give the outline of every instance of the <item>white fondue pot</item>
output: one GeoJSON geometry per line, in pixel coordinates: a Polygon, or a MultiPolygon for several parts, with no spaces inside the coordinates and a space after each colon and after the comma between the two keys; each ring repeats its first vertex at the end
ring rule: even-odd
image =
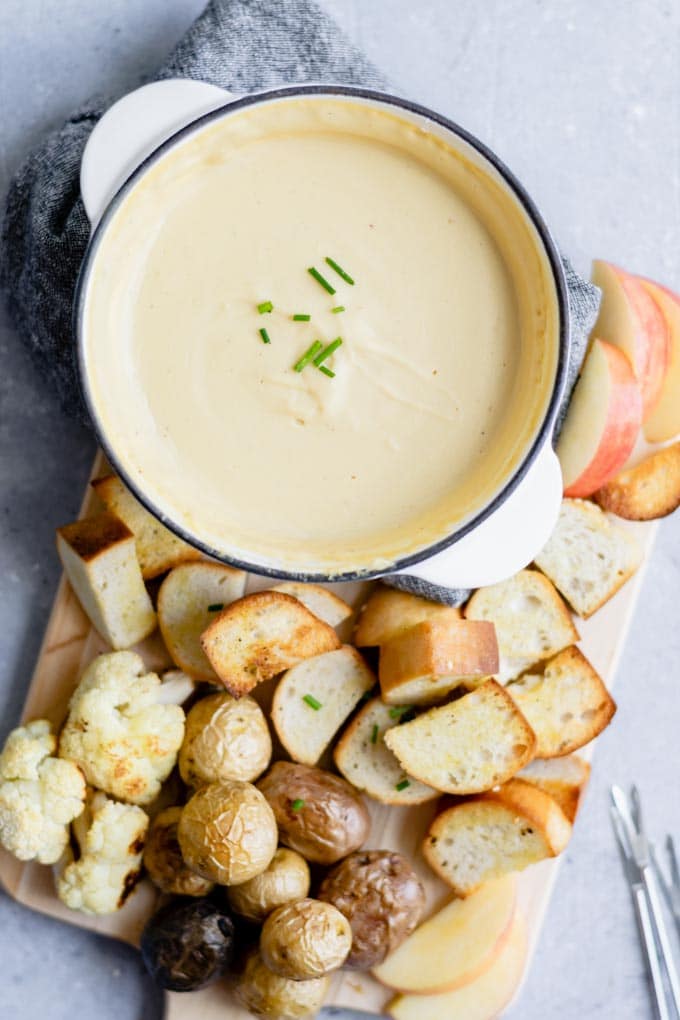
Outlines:
{"type": "Polygon", "coordinates": [[[550,267],[559,319],[559,349],[551,393],[542,423],[521,461],[488,503],[435,544],[396,561],[389,570],[448,587],[474,588],[501,580],[527,565],[545,544],[555,524],[562,496],[562,476],[552,443],[555,420],[565,385],[569,347],[569,315],[564,275],[556,247],[538,211],[518,181],[489,149],[454,123],[411,102],[362,89],[328,85],[301,85],[236,98],[218,87],[191,80],[172,79],[143,86],[114,104],[95,127],[82,157],[81,194],[94,232],[81,270],[74,310],[80,373],[84,396],[100,441],[113,466],[143,504],[170,529],[215,558],[260,574],[302,580],[351,580],[386,574],[385,569],[361,572],[354,570],[329,574],[283,568],[253,551],[246,557],[240,552],[211,548],[198,533],[192,533],[159,509],[144,488],[144,481],[131,476],[117,458],[116,435],[104,429],[89,382],[87,346],[84,341],[84,310],[98,245],[117,206],[158,159],[215,120],[247,106],[295,96],[345,97],[398,112],[400,117],[436,135],[495,180],[516,203],[531,226],[538,246],[550,267]]]}

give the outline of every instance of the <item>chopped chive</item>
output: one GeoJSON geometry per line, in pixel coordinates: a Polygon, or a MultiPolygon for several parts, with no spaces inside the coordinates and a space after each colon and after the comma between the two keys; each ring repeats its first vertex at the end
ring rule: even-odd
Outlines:
{"type": "Polygon", "coordinates": [[[319,367],[326,360],[341,346],[343,342],[341,337],[337,337],[313,358],[315,366],[319,367]]]}
{"type": "Polygon", "coordinates": [[[304,695],[302,700],[313,709],[316,711],[320,710],[322,708],[322,704],[315,698],[309,694],[304,695]]]}
{"type": "Polygon", "coordinates": [[[341,266],[330,257],[326,257],[325,262],[346,282],[351,285],[354,285],[355,281],[341,266]]]}
{"type": "Polygon", "coordinates": [[[331,311],[333,314],[337,314],[346,311],[345,306],[339,305],[332,308],[331,311]]]}
{"type": "Polygon", "coordinates": [[[330,378],[335,378],[336,373],[324,365],[317,366],[321,372],[330,378]]]}
{"type": "Polygon", "coordinates": [[[305,800],[298,798],[292,802],[291,807],[292,811],[297,812],[301,810],[305,805],[305,800]]]}
{"type": "Polygon", "coordinates": [[[211,604],[207,607],[207,611],[212,613],[213,612],[221,611],[224,607],[224,603],[215,603],[211,604]]]}
{"type": "Polygon", "coordinates": [[[411,706],[405,705],[407,706],[397,706],[390,708],[389,713],[390,718],[395,719],[399,718],[403,715],[411,710],[411,706]]]}
{"type": "Polygon", "coordinates": [[[272,302],[268,300],[257,305],[257,310],[259,314],[271,313],[274,307],[272,302]]]}
{"type": "Polygon", "coordinates": [[[299,373],[310,363],[323,348],[323,344],[317,340],[313,342],[313,343],[296,363],[293,367],[294,371],[299,373]]]}
{"type": "Polygon", "coordinates": [[[379,727],[376,723],[373,727],[371,737],[371,743],[376,745],[379,731],[379,727]]]}
{"type": "Polygon", "coordinates": [[[271,340],[267,331],[265,328],[260,328],[259,333],[262,339],[263,343],[270,344],[271,340]]]}
{"type": "Polygon", "coordinates": [[[332,295],[336,293],[336,290],[332,286],[318,271],[315,267],[309,267],[308,272],[328,293],[332,295]]]}
{"type": "Polygon", "coordinates": [[[405,779],[397,783],[395,787],[396,791],[401,791],[407,788],[411,785],[409,779],[405,779]]]}
{"type": "Polygon", "coordinates": [[[304,313],[295,313],[292,317],[293,321],[303,321],[305,322],[310,321],[312,315],[304,313]]]}

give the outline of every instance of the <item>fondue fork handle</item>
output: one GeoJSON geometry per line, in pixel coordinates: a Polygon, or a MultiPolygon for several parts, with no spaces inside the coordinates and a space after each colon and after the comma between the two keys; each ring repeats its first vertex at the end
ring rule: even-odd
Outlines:
{"type": "Polygon", "coordinates": [[[110,201],[127,178],[156,148],[179,130],[204,114],[225,105],[233,98],[232,94],[216,86],[190,79],[166,79],[143,86],[126,95],[111,106],[98,122],[90,136],[82,157],[80,180],[81,192],[86,211],[93,228],[96,225],[110,201]]]}

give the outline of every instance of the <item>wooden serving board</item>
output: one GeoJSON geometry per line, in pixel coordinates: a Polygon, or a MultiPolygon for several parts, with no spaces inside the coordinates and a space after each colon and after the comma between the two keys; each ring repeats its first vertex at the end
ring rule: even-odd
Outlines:
{"type": "MultiPolygon", "coordinates": [[[[65,716],[68,700],[85,666],[107,646],[94,631],[64,577],[59,586],[23,712],[24,721],[43,716],[59,727],[65,716]]],[[[0,881],[12,897],[30,908],[72,924],[137,945],[142,928],[156,901],[157,892],[148,880],[142,881],[123,909],[113,916],[95,917],[69,910],[56,897],[51,868],[21,861],[0,850],[0,881]]],[[[386,807],[367,800],[372,818],[370,847],[397,849],[413,861],[425,885],[430,911],[443,903],[451,894],[441,882],[429,873],[419,855],[419,845],[436,807],[431,804],[415,808],[386,807]]],[[[590,621],[577,621],[584,652],[611,687],[635,607],[645,565],[590,621]]],[[[251,1015],[236,1004],[224,982],[201,991],[187,994],[167,993],[166,1020],[247,1020],[251,1015]]],[[[559,860],[542,862],[522,873],[519,882],[520,907],[526,919],[529,936],[527,969],[538,939],[559,864],[559,860]]],[[[380,1014],[392,995],[368,975],[342,971],[334,978],[327,1004],[380,1014]]],[[[137,647],[149,668],[157,671],[172,666],[158,632],[137,647]]],[[[358,609],[371,583],[328,585],[358,609]]],[[[646,563],[658,528],[655,524],[631,525],[644,550],[646,563]]],[[[84,516],[99,508],[98,500],[89,486],[80,515],[84,516]]],[[[265,578],[250,576],[247,591],[267,588],[272,582],[265,578]]],[[[94,463],[93,478],[105,472],[106,463],[100,454],[94,463]]],[[[352,620],[343,625],[349,633],[352,620]]]]}

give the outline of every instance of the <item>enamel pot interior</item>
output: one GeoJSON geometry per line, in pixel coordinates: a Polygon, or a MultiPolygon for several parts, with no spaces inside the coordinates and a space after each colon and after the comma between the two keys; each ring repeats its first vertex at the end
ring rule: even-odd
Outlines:
{"type": "Polygon", "coordinates": [[[261,575],[307,581],[334,581],[364,579],[409,567],[444,551],[480,525],[502,504],[520,483],[539,452],[551,441],[554,422],[564,387],[568,363],[569,329],[566,283],[559,255],[546,225],[536,207],[519,182],[495,154],[461,127],[436,113],[408,101],[363,89],[337,86],[300,86],[269,91],[232,101],[196,120],[163,143],[135,170],[113,198],[93,233],[79,277],[74,308],[80,378],[84,397],[101,445],[113,467],[145,507],[170,529],[190,543],[216,559],[261,575]],[[257,104],[275,103],[293,97],[335,97],[388,110],[439,138],[500,185],[518,206],[533,231],[536,247],[547,264],[554,291],[558,330],[554,376],[543,418],[521,460],[488,502],[436,542],[375,568],[322,571],[308,568],[299,569],[289,563],[280,564],[253,549],[246,551],[217,548],[198,533],[179,523],[150,496],[142,480],[128,470],[117,452],[116,433],[106,428],[98,411],[91,384],[85,334],[85,309],[94,266],[101,243],[120,205],[150,170],[169,153],[220,119],[257,104]]]}

